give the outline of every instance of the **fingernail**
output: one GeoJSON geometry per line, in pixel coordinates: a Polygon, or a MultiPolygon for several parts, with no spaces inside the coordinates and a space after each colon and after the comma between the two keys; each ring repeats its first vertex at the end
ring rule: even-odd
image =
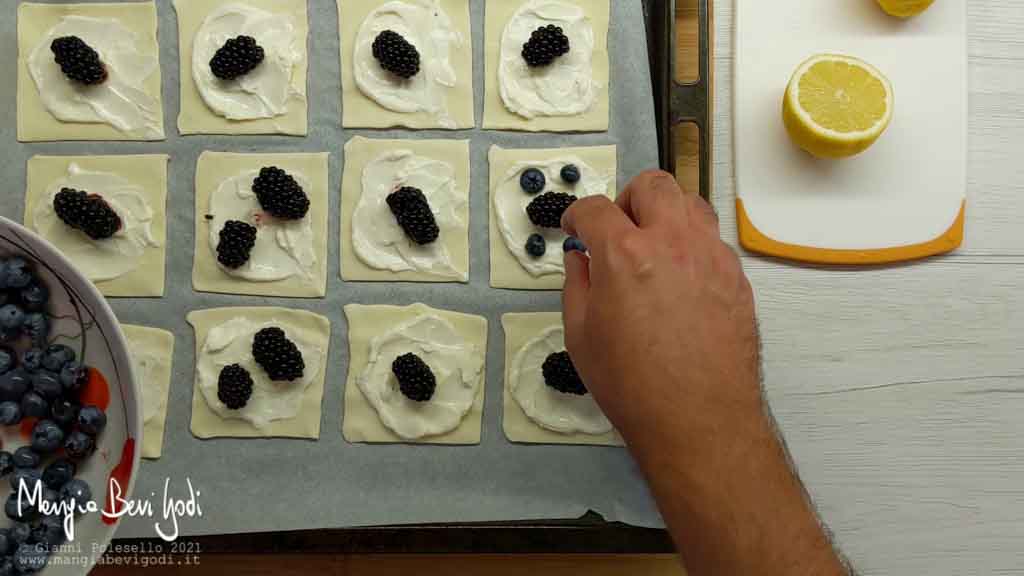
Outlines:
{"type": "Polygon", "coordinates": [[[564,241],[563,246],[563,250],[567,253],[573,251],[578,251],[583,253],[587,253],[587,248],[578,238],[570,236],[564,241]]]}

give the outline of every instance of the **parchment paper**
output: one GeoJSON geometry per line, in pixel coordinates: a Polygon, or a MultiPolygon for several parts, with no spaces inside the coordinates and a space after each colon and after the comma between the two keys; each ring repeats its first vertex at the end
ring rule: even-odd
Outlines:
{"type": "MultiPolygon", "coordinates": [[[[176,19],[170,1],[157,0],[167,141],[151,143],[17,143],[15,132],[16,3],[4,2],[0,26],[0,76],[7,79],[0,88],[0,164],[5,180],[0,196],[0,214],[22,222],[26,160],[34,154],[102,154],[169,153],[167,293],[163,299],[112,299],[121,321],[169,329],[177,339],[162,459],[144,462],[134,496],[154,500],[156,517],[123,519],[118,537],[153,537],[167,478],[173,497],[187,496],[186,477],[198,491],[203,517],[180,519],[181,535],[424,523],[561,519],[578,517],[592,509],[610,520],[645,526],[663,525],[632,459],[622,448],[514,445],[501,432],[504,341],[499,318],[503,312],[559,311],[560,294],[493,290],[488,285],[488,146],[541,147],[618,144],[619,186],[641,171],[658,165],[655,126],[641,0],[613,0],[609,40],[612,66],[611,132],[595,134],[528,134],[474,130],[460,131],[342,130],[338,34],[335,0],[310,0],[309,137],[180,137],[176,132],[179,75],[176,19]],[[194,293],[190,282],[194,241],[193,187],[196,159],[202,150],[245,152],[330,151],[330,239],[339,237],[339,194],[344,142],[355,135],[395,138],[471,138],[472,155],[471,218],[471,276],[469,285],[347,283],[340,280],[338,242],[329,241],[328,298],[319,300],[248,297],[194,293]],[[490,325],[483,438],[479,446],[348,445],[341,436],[341,403],[348,362],[347,327],[341,306],[350,302],[406,305],[417,301],[436,307],[486,315],[490,325]],[[190,309],[253,305],[296,307],[329,316],[333,327],[320,440],[198,440],[188,432],[194,376],[194,336],[184,317],[190,309]]],[[[477,124],[482,116],[484,1],[471,0],[474,50],[477,124]]]]}

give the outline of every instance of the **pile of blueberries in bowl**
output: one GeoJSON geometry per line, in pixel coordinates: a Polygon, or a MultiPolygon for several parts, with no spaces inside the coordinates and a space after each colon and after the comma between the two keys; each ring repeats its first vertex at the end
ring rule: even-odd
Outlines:
{"type": "Polygon", "coordinates": [[[0,258],[0,428],[3,444],[0,450],[0,475],[9,479],[11,490],[3,508],[10,525],[0,528],[0,576],[37,573],[46,565],[52,548],[65,542],[74,517],[95,509],[90,485],[76,476],[79,466],[95,452],[97,441],[108,421],[102,407],[89,404],[83,391],[88,387],[92,373],[72,348],[62,344],[50,344],[49,292],[24,258],[0,258]]]}

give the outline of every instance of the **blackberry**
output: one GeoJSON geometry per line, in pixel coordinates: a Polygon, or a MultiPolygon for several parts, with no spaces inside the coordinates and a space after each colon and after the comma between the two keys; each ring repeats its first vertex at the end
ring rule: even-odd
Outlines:
{"type": "Polygon", "coordinates": [[[570,52],[570,42],[562,28],[554,25],[541,26],[533,32],[530,39],[523,45],[522,52],[523,57],[529,67],[543,67],[551,64],[558,58],[570,52]]]}
{"type": "Polygon", "coordinates": [[[252,348],[253,357],[273,381],[293,381],[303,377],[305,365],[301,352],[295,344],[287,338],[284,331],[278,327],[263,328],[255,335],[252,348]]]}
{"type": "Polygon", "coordinates": [[[400,390],[405,397],[416,402],[427,402],[432,398],[436,389],[436,378],[428,365],[418,356],[412,353],[407,353],[396,358],[392,364],[392,371],[398,381],[400,390]]]}
{"type": "Polygon", "coordinates": [[[293,176],[278,167],[265,167],[260,170],[259,176],[253,181],[252,190],[256,195],[263,210],[277,218],[289,220],[296,220],[305,217],[310,207],[309,198],[293,176]]]}
{"type": "Polygon", "coordinates": [[[228,39],[224,45],[218,49],[210,61],[210,67],[213,74],[223,80],[233,80],[250,72],[263,62],[265,55],[264,49],[258,45],[253,37],[241,35],[234,38],[228,39]]]}
{"type": "Polygon", "coordinates": [[[220,239],[216,249],[218,263],[230,269],[236,269],[244,265],[249,260],[251,251],[255,244],[257,232],[256,228],[244,222],[229,219],[219,233],[220,239]]]}
{"type": "Polygon", "coordinates": [[[536,194],[542,192],[546,184],[546,178],[543,172],[535,168],[529,168],[520,174],[520,186],[527,194],[536,194]]]}
{"type": "Polygon", "coordinates": [[[221,371],[218,378],[218,399],[226,405],[229,409],[236,410],[240,409],[248,403],[253,391],[253,381],[250,373],[238,364],[233,364],[224,367],[221,371]]]}
{"type": "Polygon", "coordinates": [[[576,196],[563,193],[548,192],[539,196],[529,203],[526,209],[530,221],[536,226],[548,228],[560,228],[563,213],[577,200],[576,196]]]}
{"type": "Polygon", "coordinates": [[[14,471],[15,469],[12,453],[5,451],[0,451],[0,476],[6,476],[14,471]]]}
{"type": "Polygon", "coordinates": [[[406,186],[390,194],[386,200],[391,211],[406,234],[414,243],[422,245],[430,244],[438,239],[440,231],[428,202],[422,191],[416,188],[406,186]]]}
{"type": "Polygon", "coordinates": [[[569,164],[561,168],[560,175],[563,181],[570,184],[574,184],[579,182],[581,178],[580,169],[575,165],[569,164]]]}
{"type": "Polygon", "coordinates": [[[527,254],[535,258],[539,258],[543,257],[546,251],[546,240],[541,234],[532,234],[527,240],[525,246],[525,250],[527,254]]]}
{"type": "Polygon", "coordinates": [[[415,47],[399,34],[391,30],[386,30],[378,34],[372,45],[372,54],[379,62],[382,68],[402,78],[408,79],[416,75],[420,69],[420,54],[415,47]]]}
{"type": "Polygon", "coordinates": [[[577,372],[568,353],[563,351],[557,353],[553,353],[546,358],[542,366],[542,370],[545,382],[548,386],[561,393],[577,395],[586,395],[588,391],[577,372]]]}
{"type": "Polygon", "coordinates": [[[118,215],[103,198],[98,195],[91,195],[84,191],[80,191],[69,188],[62,188],[55,197],[53,203],[55,211],[60,219],[68,226],[80,230],[96,241],[109,238],[121,229],[122,223],[118,215]]]}
{"type": "Polygon", "coordinates": [[[66,36],[54,39],[51,44],[51,50],[57,63],[63,72],[70,80],[87,85],[95,85],[104,83],[108,77],[107,71],[97,51],[86,44],[81,38],[74,36],[66,36]]]}

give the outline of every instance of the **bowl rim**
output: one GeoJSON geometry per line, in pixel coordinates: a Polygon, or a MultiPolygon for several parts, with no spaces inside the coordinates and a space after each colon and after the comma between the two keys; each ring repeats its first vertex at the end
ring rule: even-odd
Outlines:
{"type": "MultiPolygon", "coordinates": [[[[94,313],[97,324],[102,327],[119,373],[123,371],[125,378],[118,377],[118,384],[123,392],[125,383],[131,392],[131,396],[135,406],[133,423],[128,421],[129,411],[125,410],[125,418],[128,429],[126,435],[134,444],[128,487],[121,487],[121,498],[129,500],[133,494],[140,466],[144,430],[140,400],[140,392],[134,372],[127,341],[120,323],[107,300],[90,280],[85,277],[74,264],[46,239],[22,225],[0,215],[0,232],[9,229],[17,239],[38,252],[30,255],[45,265],[53,275],[58,277],[75,289],[82,299],[96,304],[89,312],[94,313]]],[[[99,552],[89,554],[89,562],[82,565],[86,574],[92,569],[120,526],[121,520],[108,524],[101,519],[101,523],[105,528],[98,543],[99,552]]],[[[107,460],[115,467],[120,463],[121,456],[113,455],[107,460]]],[[[109,498],[109,471],[103,493],[109,498]]],[[[105,503],[96,502],[102,511],[106,508],[105,503]]]]}

